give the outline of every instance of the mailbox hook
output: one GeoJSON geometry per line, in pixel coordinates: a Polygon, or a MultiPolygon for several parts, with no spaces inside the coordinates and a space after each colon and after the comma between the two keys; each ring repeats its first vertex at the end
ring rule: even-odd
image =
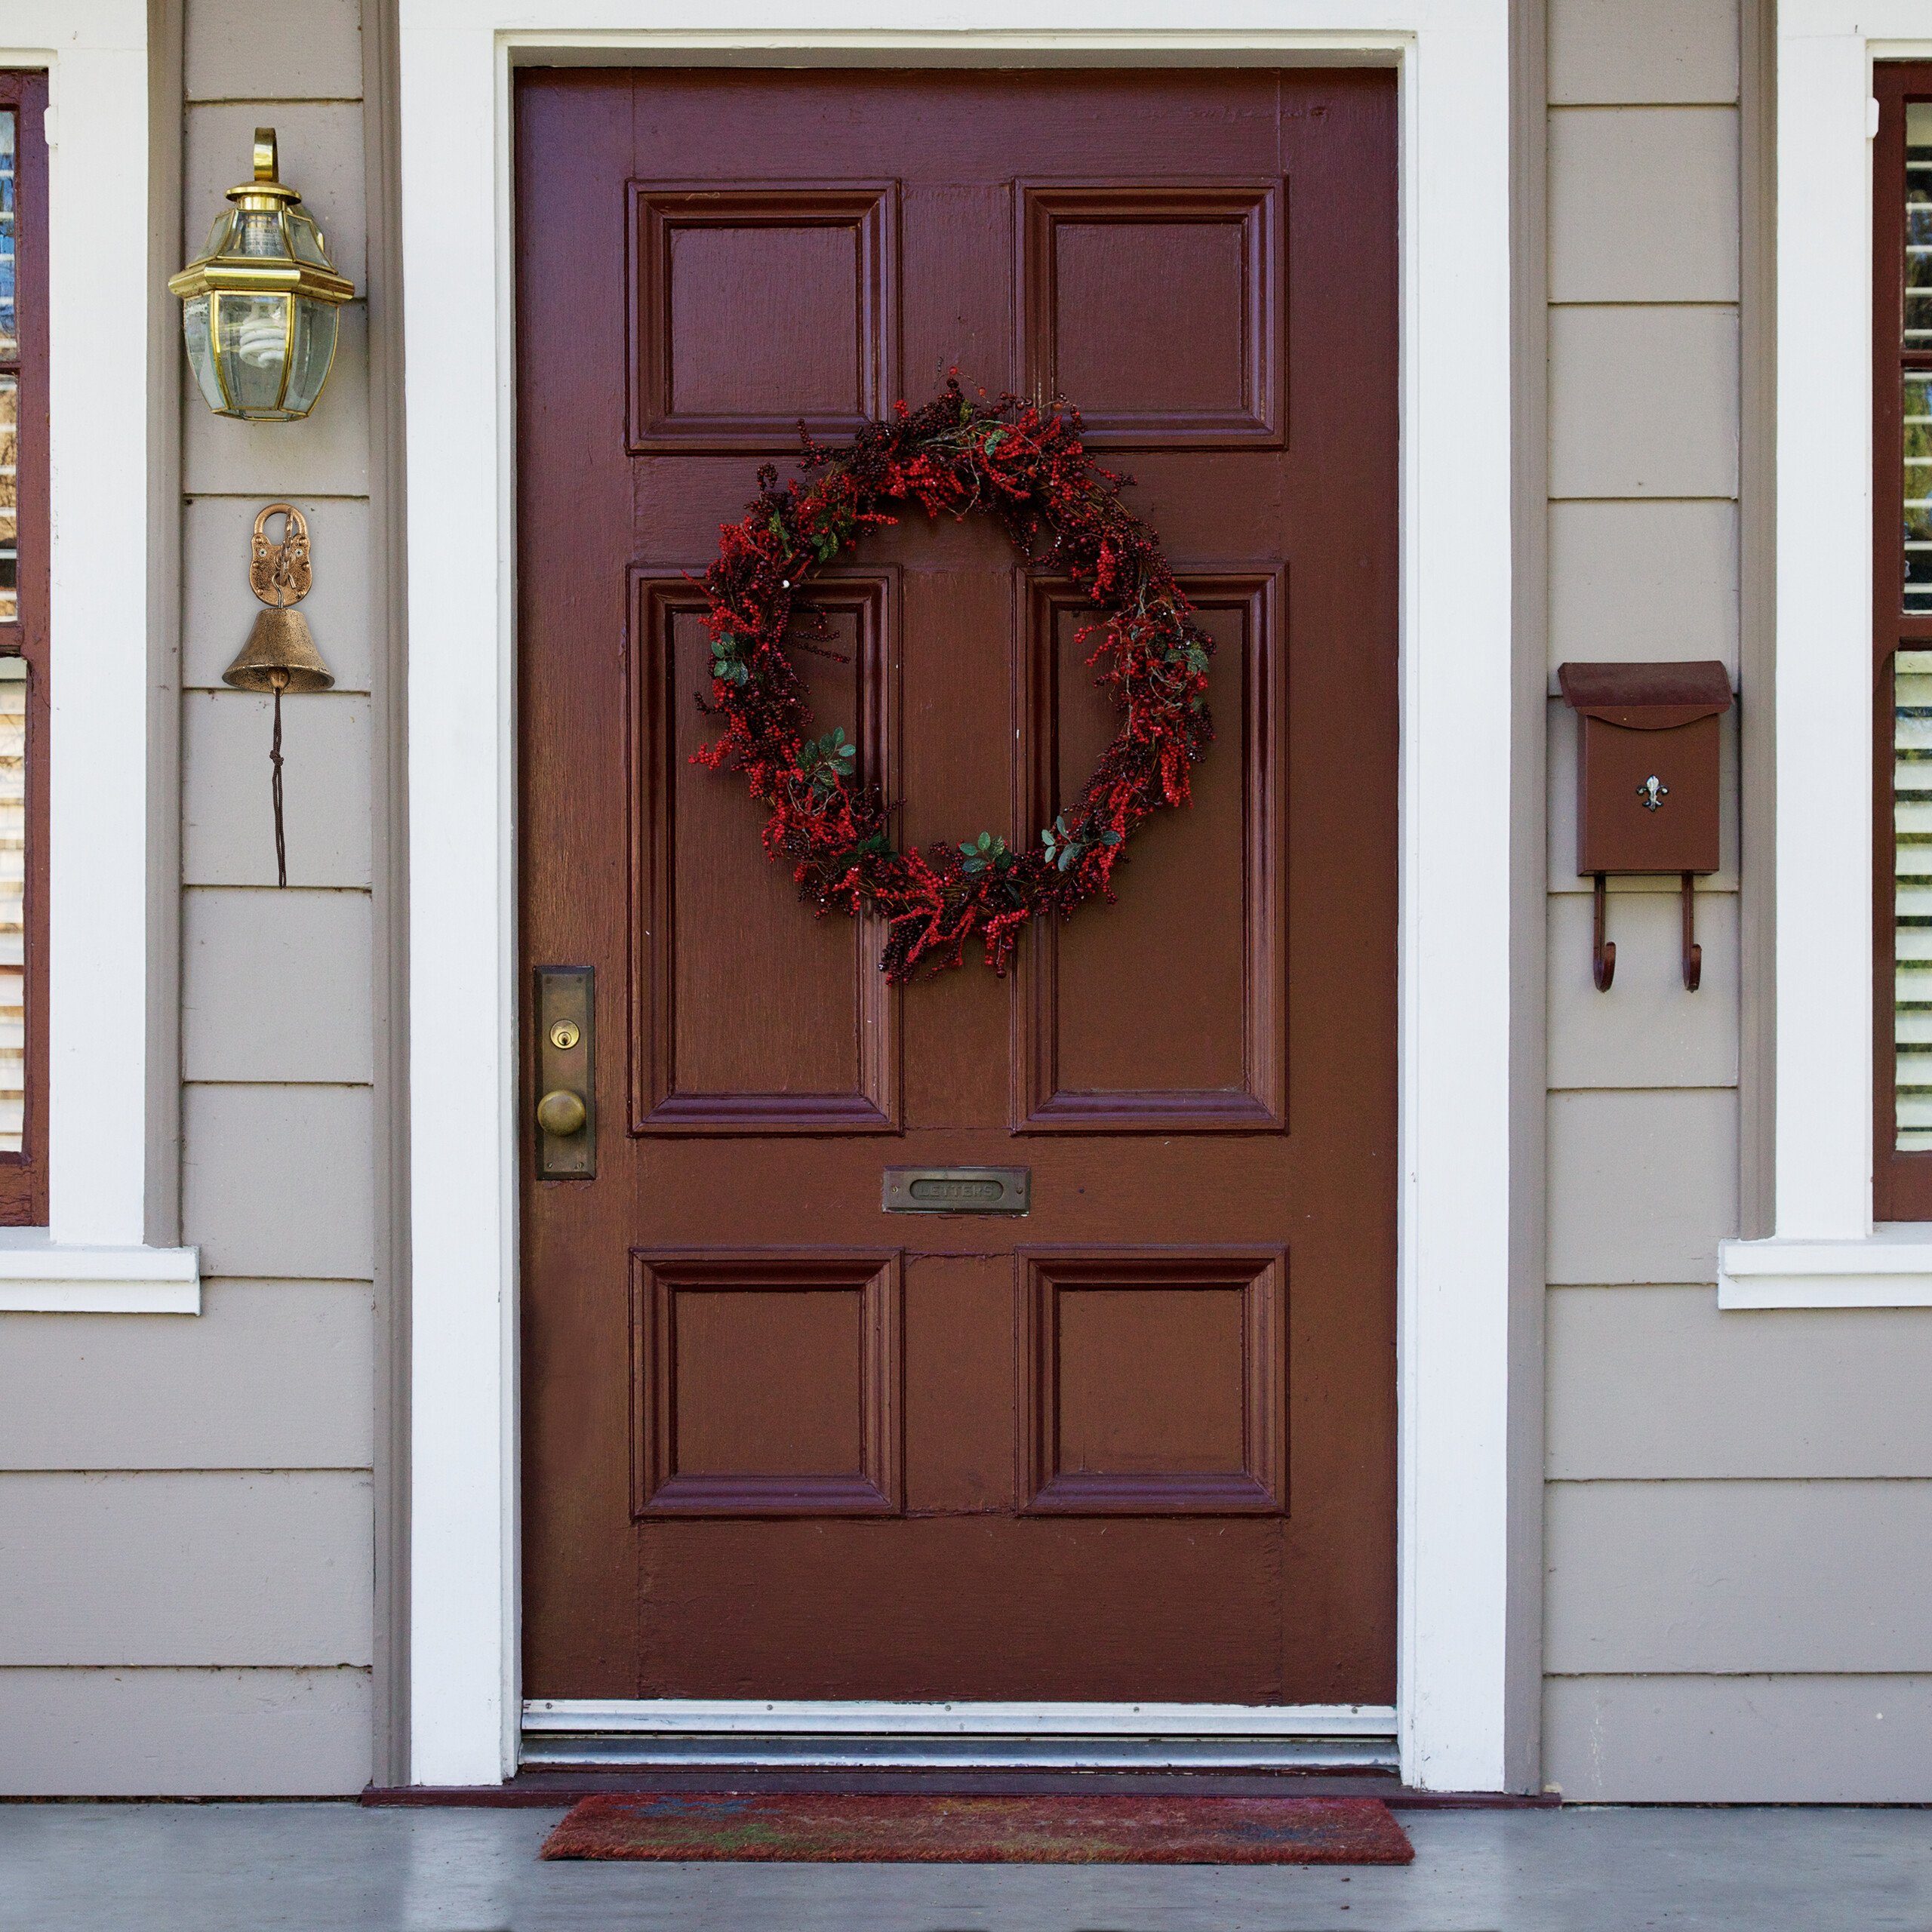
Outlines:
{"type": "Polygon", "coordinates": [[[1593,972],[1595,984],[1599,992],[1609,990],[1614,977],[1617,951],[1616,942],[1606,940],[1607,875],[1600,871],[1594,875],[1593,934],[1593,972]]]}
{"type": "Polygon", "coordinates": [[[1681,874],[1681,965],[1683,983],[1687,990],[1694,992],[1699,989],[1701,978],[1702,948],[1694,938],[1694,875],[1688,871],[1681,874]]]}

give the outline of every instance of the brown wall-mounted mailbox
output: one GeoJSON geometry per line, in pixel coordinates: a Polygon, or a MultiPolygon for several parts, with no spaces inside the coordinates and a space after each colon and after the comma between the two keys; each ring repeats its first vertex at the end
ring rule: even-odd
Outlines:
{"type": "Polygon", "coordinates": [[[1733,702],[1728,675],[1721,662],[1666,663],[1566,663],[1558,672],[1562,696],[1579,715],[1578,872],[1596,877],[1596,984],[1607,990],[1614,968],[1615,946],[1603,940],[1604,878],[1611,874],[1675,874],[1680,875],[1684,904],[1684,978],[1690,989],[1697,986],[1701,955],[1693,939],[1692,879],[1718,869],[1721,862],[1718,718],[1733,702]]]}

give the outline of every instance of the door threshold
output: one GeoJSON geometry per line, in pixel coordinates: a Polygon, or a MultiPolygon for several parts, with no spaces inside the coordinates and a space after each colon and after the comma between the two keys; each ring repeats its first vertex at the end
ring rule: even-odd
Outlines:
{"type": "Polygon", "coordinates": [[[524,1706],[521,1764],[532,1768],[666,1766],[821,1768],[1101,1770],[1108,1769],[1275,1770],[1392,1772],[1398,1764],[1395,1710],[1389,1706],[1247,1706],[1223,1704],[678,1700],[531,1700],[524,1706]]]}

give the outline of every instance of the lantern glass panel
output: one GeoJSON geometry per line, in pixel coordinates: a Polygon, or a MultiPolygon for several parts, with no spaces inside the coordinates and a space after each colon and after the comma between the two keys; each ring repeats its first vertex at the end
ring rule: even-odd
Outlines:
{"type": "Polygon", "coordinates": [[[216,303],[216,348],[233,408],[239,411],[274,412],[280,408],[289,343],[290,297],[286,295],[223,293],[216,303]]]}
{"type": "Polygon", "coordinates": [[[287,258],[288,251],[278,214],[275,211],[238,210],[230,217],[230,230],[224,252],[243,257],[274,260],[287,258]]]}
{"type": "Polygon", "coordinates": [[[298,207],[291,207],[286,212],[288,237],[291,251],[297,259],[309,265],[325,269],[331,266],[323,246],[321,234],[312,219],[298,207]]]}
{"type": "Polygon", "coordinates": [[[210,326],[211,297],[204,294],[189,299],[184,305],[183,319],[184,341],[191,368],[208,408],[220,413],[227,407],[220,386],[210,326]]]}
{"type": "Polygon", "coordinates": [[[340,315],[338,306],[302,297],[296,300],[295,337],[289,379],[284,405],[290,416],[305,416],[317,399],[328,373],[336,348],[340,315]]]}

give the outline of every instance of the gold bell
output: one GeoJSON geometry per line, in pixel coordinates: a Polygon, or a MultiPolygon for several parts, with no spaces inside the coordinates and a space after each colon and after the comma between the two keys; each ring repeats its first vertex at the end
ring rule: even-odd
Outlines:
{"type": "Polygon", "coordinates": [[[279,690],[300,693],[331,689],[335,681],[314,640],[306,617],[294,608],[268,608],[259,612],[245,644],[223,675],[225,684],[242,691],[263,693],[279,690]]]}
{"type": "Polygon", "coordinates": [[[284,804],[281,698],[286,691],[314,692],[330,689],[335,682],[312,638],[307,621],[292,607],[309,592],[312,579],[306,521],[292,505],[278,502],[263,508],[254,521],[250,572],[251,589],[266,607],[257,618],[243,648],[223,675],[225,684],[239,690],[273,694],[273,718],[270,750],[271,792],[278,887],[288,884],[284,804]],[[282,537],[272,543],[267,535],[267,523],[277,515],[285,519],[282,537]]]}
{"type": "Polygon", "coordinates": [[[266,608],[259,614],[241,651],[223,675],[223,681],[234,688],[256,692],[314,692],[332,688],[334,681],[304,617],[291,607],[309,593],[313,579],[306,519],[292,505],[278,502],[263,507],[254,522],[250,572],[251,588],[266,608]],[[281,540],[272,543],[266,531],[269,520],[278,515],[285,520],[281,540]]]}

